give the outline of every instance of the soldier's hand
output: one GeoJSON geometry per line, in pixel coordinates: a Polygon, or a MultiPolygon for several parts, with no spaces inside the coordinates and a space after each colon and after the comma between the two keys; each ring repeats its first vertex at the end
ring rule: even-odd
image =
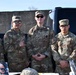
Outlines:
{"type": "Polygon", "coordinates": [[[35,59],[37,58],[37,54],[31,56],[35,59]]]}
{"type": "Polygon", "coordinates": [[[44,59],[45,57],[45,55],[41,54],[36,54],[31,56],[36,60],[40,61],[44,59]]]}
{"type": "Polygon", "coordinates": [[[43,60],[46,56],[42,54],[40,54],[37,58],[38,62],[39,61],[43,60]]]}
{"type": "Polygon", "coordinates": [[[37,53],[36,55],[32,55],[32,56],[35,60],[39,61],[39,57],[37,53]]]}
{"type": "Polygon", "coordinates": [[[60,66],[61,68],[65,68],[69,66],[69,63],[67,61],[63,60],[60,61],[60,66]]]}

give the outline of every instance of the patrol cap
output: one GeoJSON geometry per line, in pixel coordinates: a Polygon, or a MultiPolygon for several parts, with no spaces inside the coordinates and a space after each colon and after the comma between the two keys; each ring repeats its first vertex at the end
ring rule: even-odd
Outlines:
{"type": "Polygon", "coordinates": [[[21,22],[21,17],[19,16],[14,16],[16,15],[12,16],[12,21],[15,21],[20,20],[21,22]]]}
{"type": "Polygon", "coordinates": [[[61,19],[63,20],[59,20],[60,27],[62,25],[69,25],[69,20],[67,19],[61,19]]]}
{"type": "Polygon", "coordinates": [[[44,12],[40,10],[35,12],[35,16],[39,15],[40,14],[44,16],[44,12]]]}
{"type": "Polygon", "coordinates": [[[35,69],[31,68],[25,68],[21,73],[20,75],[39,75],[37,71],[35,69]]]}

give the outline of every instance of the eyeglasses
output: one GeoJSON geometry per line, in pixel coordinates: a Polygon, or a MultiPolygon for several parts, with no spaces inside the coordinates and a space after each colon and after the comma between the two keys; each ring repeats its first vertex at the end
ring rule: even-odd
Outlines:
{"type": "Polygon", "coordinates": [[[5,71],[5,68],[0,68],[0,70],[5,71]]]}
{"type": "Polygon", "coordinates": [[[41,15],[38,15],[35,17],[39,18],[43,18],[45,16],[41,15]]]}

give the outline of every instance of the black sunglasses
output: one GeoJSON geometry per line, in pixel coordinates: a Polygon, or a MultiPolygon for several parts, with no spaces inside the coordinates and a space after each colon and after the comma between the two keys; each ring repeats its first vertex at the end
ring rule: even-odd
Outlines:
{"type": "Polygon", "coordinates": [[[45,16],[41,15],[38,15],[35,17],[39,18],[43,18],[45,16]]]}
{"type": "Polygon", "coordinates": [[[19,24],[23,23],[19,20],[20,21],[14,21],[14,23],[19,24]]]}

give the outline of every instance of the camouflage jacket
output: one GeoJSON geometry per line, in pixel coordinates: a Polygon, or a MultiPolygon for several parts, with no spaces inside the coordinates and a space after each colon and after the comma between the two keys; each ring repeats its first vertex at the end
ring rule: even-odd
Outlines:
{"type": "Polygon", "coordinates": [[[54,60],[57,62],[60,60],[65,60],[76,59],[76,35],[74,35],[74,34],[70,32],[66,35],[64,36],[60,33],[62,32],[58,33],[52,41],[52,47],[51,45],[52,48],[54,60]]]}
{"type": "MultiPolygon", "coordinates": [[[[27,56],[26,47],[24,46],[25,47],[20,47],[19,45],[20,41],[24,41],[26,46],[25,37],[24,33],[23,33],[20,31],[18,31],[18,32],[13,29],[12,29],[10,30],[9,30],[5,33],[4,38],[4,44],[5,52],[7,53],[8,63],[9,65],[14,64],[16,64],[16,66],[13,67],[18,68],[16,67],[24,64],[25,64],[24,69],[26,65],[26,63],[28,60],[27,56]],[[20,65],[17,65],[18,63],[20,65]]],[[[10,67],[12,67],[11,65],[10,67]]]]}
{"type": "Polygon", "coordinates": [[[50,31],[50,29],[48,27],[44,26],[41,28],[36,25],[37,26],[35,26],[30,29],[28,35],[29,33],[28,44],[28,50],[29,48],[28,52],[30,56],[35,54],[40,53],[48,56],[49,58],[50,56],[50,52],[51,52],[50,48],[51,40],[54,36],[54,32],[52,31],[50,31]]]}

